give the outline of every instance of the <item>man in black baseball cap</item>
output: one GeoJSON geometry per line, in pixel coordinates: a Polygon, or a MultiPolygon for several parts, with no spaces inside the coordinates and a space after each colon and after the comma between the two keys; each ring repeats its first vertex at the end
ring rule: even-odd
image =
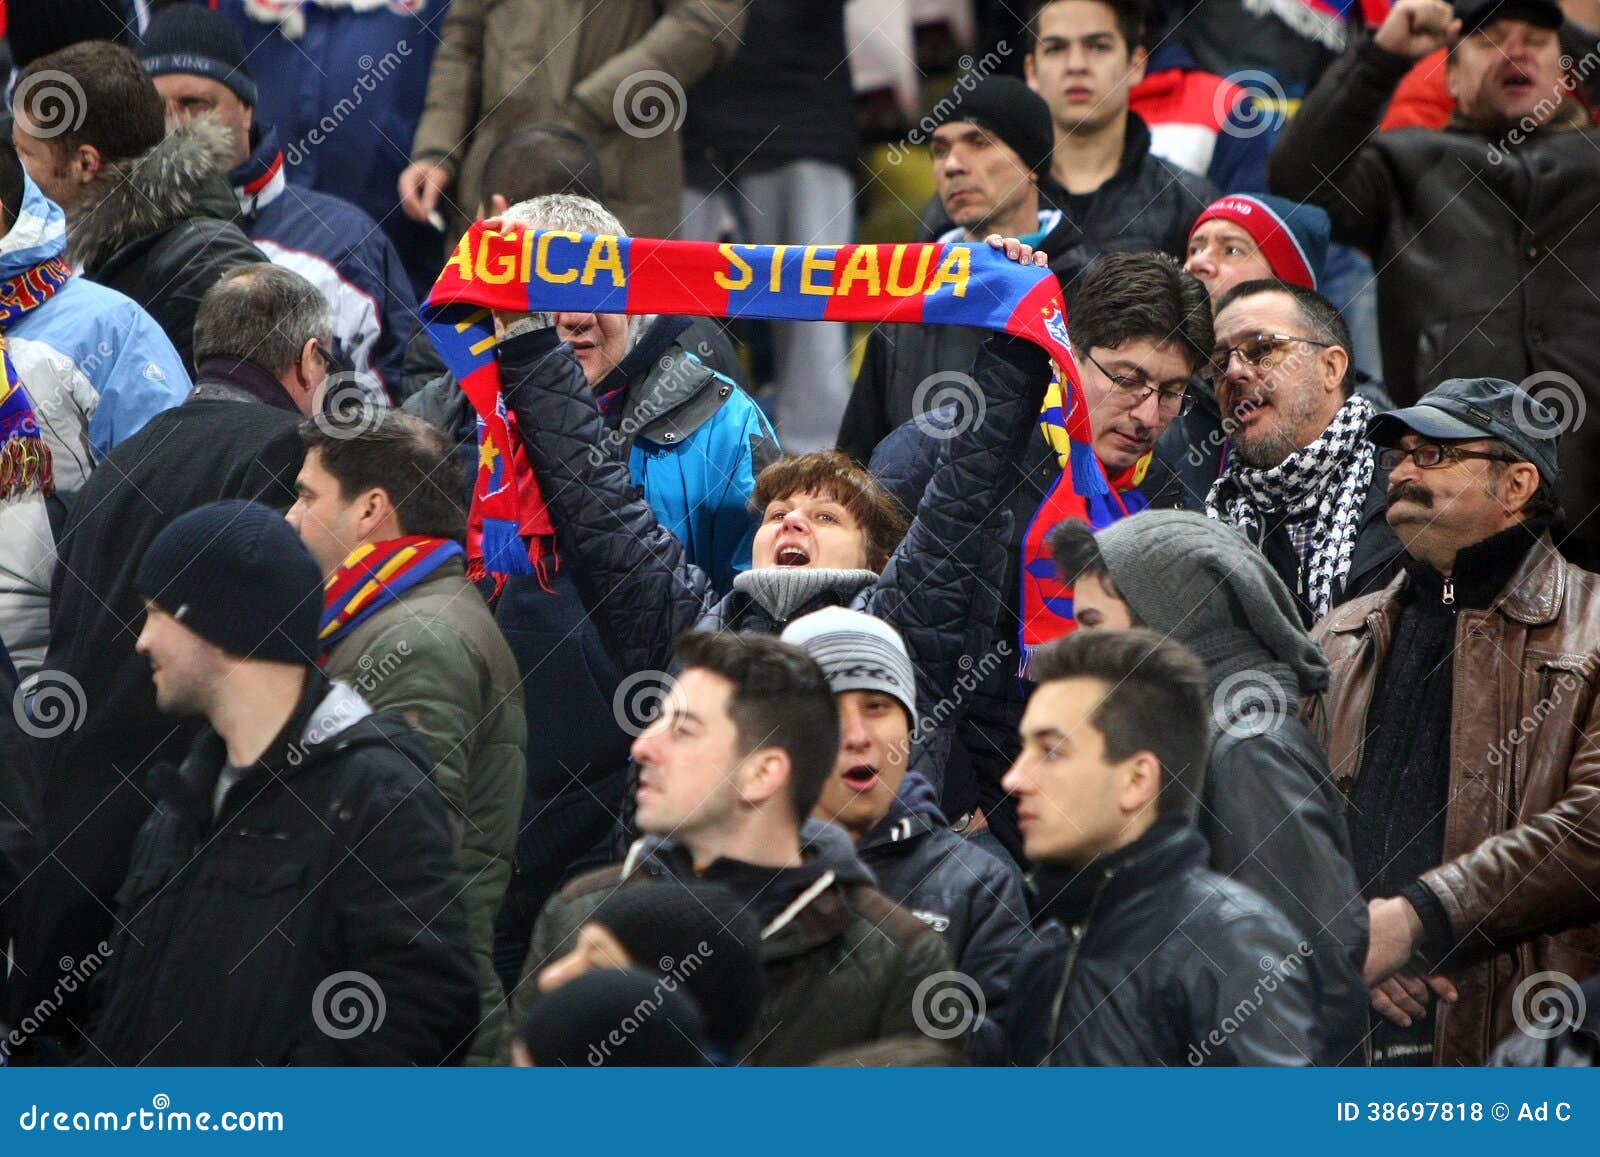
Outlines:
{"type": "Polygon", "coordinates": [[[1389,474],[1386,517],[1404,546],[1403,572],[1387,589],[1338,606],[1313,632],[1332,668],[1331,687],[1308,711],[1307,723],[1328,746],[1330,772],[1347,793],[1353,864],[1368,905],[1370,936],[1364,971],[1373,1010],[1372,1057],[1377,1064],[1482,1064],[1488,1045],[1510,1031],[1518,1014],[1512,995],[1540,970],[1558,969],[1595,938],[1600,910],[1587,883],[1600,871],[1600,812],[1592,806],[1592,758],[1583,739],[1597,724],[1590,655],[1600,634],[1600,579],[1561,559],[1551,538],[1561,516],[1555,493],[1558,436],[1583,401],[1575,383],[1546,373],[1524,388],[1496,378],[1450,379],[1409,407],[1374,419],[1368,431],[1389,474]]]}

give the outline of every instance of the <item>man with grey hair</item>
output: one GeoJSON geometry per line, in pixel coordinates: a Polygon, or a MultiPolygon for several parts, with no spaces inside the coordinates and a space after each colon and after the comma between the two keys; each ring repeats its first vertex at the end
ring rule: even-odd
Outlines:
{"type": "MultiPolygon", "coordinates": [[[[749,564],[754,525],[747,508],[756,475],[779,453],[770,423],[736,382],[738,361],[718,324],[710,319],[559,312],[498,317],[506,332],[552,326],[571,345],[606,421],[606,436],[587,451],[594,464],[610,456],[624,461],[660,521],[676,535],[690,558],[725,591],[749,564]]],[[[565,869],[603,837],[614,820],[606,804],[621,800],[628,741],[611,708],[621,677],[611,662],[564,566],[544,577],[512,576],[497,593],[496,616],[530,687],[561,686],[561,697],[531,693],[526,704],[530,734],[539,735],[538,758],[531,762],[518,864],[502,917],[501,977],[515,984],[534,915],[565,869]]],[[[550,194],[518,202],[495,223],[624,236],[619,220],[597,201],[569,194],[550,194]]],[[[454,379],[445,374],[408,400],[404,406],[449,432],[462,447],[463,494],[469,493],[477,468],[475,416],[454,379]]]]}
{"type": "MultiPolygon", "coordinates": [[[[50,641],[44,664],[51,678],[70,680],[83,689],[77,726],[36,744],[36,760],[44,785],[44,819],[55,853],[28,882],[34,901],[22,903],[30,924],[17,939],[23,951],[17,973],[45,987],[20,994],[28,1008],[47,996],[58,958],[81,959],[109,934],[114,895],[127,874],[134,838],[153,806],[144,789],[144,769],[183,758],[198,728],[197,721],[176,721],[158,712],[148,663],[133,651],[144,608],[132,585],[136,566],[155,537],[176,517],[217,499],[246,498],[285,510],[294,502],[294,482],[304,456],[297,427],[311,413],[326,376],[324,357],[331,327],[327,305],[312,283],[288,269],[256,262],[227,273],[201,299],[193,327],[197,385],[182,405],[163,411],[111,451],[82,488],[60,536],[58,578],[52,591],[50,641]]],[[[86,1013],[79,997],[73,995],[40,1028],[69,1050],[86,1013]]]]}

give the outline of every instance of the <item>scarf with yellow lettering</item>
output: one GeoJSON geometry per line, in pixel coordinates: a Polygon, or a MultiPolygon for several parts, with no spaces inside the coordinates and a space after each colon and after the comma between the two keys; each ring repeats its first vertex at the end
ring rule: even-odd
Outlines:
{"type": "Polygon", "coordinates": [[[1077,451],[1065,427],[1063,394],[1059,378],[1049,385],[1040,415],[1040,431],[1057,456],[1062,471],[1028,525],[1022,545],[1020,638],[1023,658],[1021,668],[1025,676],[1029,657],[1041,646],[1071,632],[1075,626],[1072,587],[1058,576],[1048,538],[1050,531],[1061,522],[1076,518],[1098,530],[1148,506],[1148,500],[1135,488],[1143,481],[1153,455],[1149,452],[1111,482],[1107,493],[1084,496],[1062,482],[1071,475],[1070,460],[1077,451]]]}
{"type": "MultiPolygon", "coordinates": [[[[516,453],[521,447],[503,399],[491,312],[574,312],[741,317],[776,320],[951,324],[1002,330],[1046,348],[1064,375],[1069,403],[1079,392],[1058,280],[1049,268],[1020,264],[984,243],[932,243],[834,246],[746,245],[671,241],[508,227],[503,232],[478,223],[464,235],[429,295],[423,314],[430,338],[472,403],[479,419],[480,467],[469,522],[468,556],[491,574],[528,573],[537,568],[543,548],[537,538],[553,530],[536,482],[516,453]]],[[[1069,442],[1082,450],[1069,456],[1072,489],[1085,497],[1108,494],[1111,487],[1093,454],[1086,406],[1062,405],[1061,427],[1069,442]]]]}
{"type": "Polygon", "coordinates": [[[447,561],[462,554],[462,547],[453,540],[433,536],[413,535],[363,545],[351,553],[325,584],[324,607],[318,634],[324,660],[335,645],[359,624],[421,582],[447,561]]]}

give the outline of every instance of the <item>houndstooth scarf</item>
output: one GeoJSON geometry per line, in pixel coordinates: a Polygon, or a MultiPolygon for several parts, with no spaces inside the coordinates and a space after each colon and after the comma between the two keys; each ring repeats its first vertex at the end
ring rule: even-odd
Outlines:
{"type": "Polygon", "coordinates": [[[1223,475],[1212,485],[1206,499],[1206,515],[1237,527],[1258,544],[1263,539],[1265,519],[1297,521],[1309,518],[1312,548],[1308,588],[1304,596],[1319,619],[1331,609],[1334,588],[1349,571],[1366,495],[1374,473],[1376,451],[1366,436],[1367,425],[1377,412],[1367,399],[1353,394],[1343,405],[1320,437],[1272,468],[1252,469],[1231,448],[1223,475]]]}

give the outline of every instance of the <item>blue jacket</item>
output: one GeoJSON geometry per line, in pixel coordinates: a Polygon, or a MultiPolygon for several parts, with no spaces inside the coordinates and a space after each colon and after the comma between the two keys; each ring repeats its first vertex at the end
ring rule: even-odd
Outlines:
{"type": "MultiPolygon", "coordinates": [[[[176,349],[155,320],[129,296],[79,276],[73,276],[46,302],[26,313],[5,331],[13,362],[38,410],[50,408],[49,393],[87,403],[89,440],[97,458],[137,431],[154,415],[183,401],[192,386],[176,349]]],[[[0,281],[9,280],[42,262],[63,255],[66,246],[65,219],[61,210],[24,175],[24,198],[18,219],[0,242],[0,281]]],[[[75,491],[87,473],[88,463],[73,465],[56,479],[63,489],[75,491]]]]}
{"type": "Polygon", "coordinates": [[[442,268],[445,239],[429,226],[412,221],[398,210],[398,177],[407,164],[449,0],[430,0],[413,13],[397,2],[360,11],[298,3],[282,22],[250,14],[245,0],[211,0],[210,5],[229,17],[241,34],[252,74],[261,81],[256,117],[279,128],[290,183],[347,198],[381,224],[405,264],[416,296],[424,296],[442,268]]]}
{"type": "Polygon", "coordinates": [[[288,184],[277,132],[271,125],[259,124],[251,132],[253,151],[228,177],[242,210],[239,223],[254,244],[275,263],[294,270],[312,282],[330,302],[337,353],[357,371],[376,375],[389,398],[396,398],[406,346],[416,326],[416,298],[395,247],[369,214],[343,198],[288,184]]]}

